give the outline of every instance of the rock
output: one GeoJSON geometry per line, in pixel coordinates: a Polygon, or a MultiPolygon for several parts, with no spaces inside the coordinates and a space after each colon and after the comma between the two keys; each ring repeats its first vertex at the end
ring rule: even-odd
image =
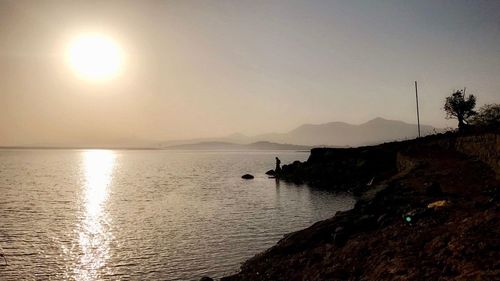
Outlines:
{"type": "Polygon", "coordinates": [[[387,214],[383,214],[379,216],[377,220],[377,224],[380,226],[385,226],[386,224],[388,215],[387,214]]]}
{"type": "Polygon", "coordinates": [[[334,243],[337,247],[341,247],[345,245],[348,239],[348,235],[343,227],[337,227],[333,236],[334,243]]]}
{"type": "Polygon", "coordinates": [[[375,216],[371,215],[364,215],[362,216],[354,222],[354,227],[355,225],[356,232],[363,232],[372,230],[376,228],[377,226],[377,219],[375,216]]]}
{"type": "Polygon", "coordinates": [[[246,174],[241,177],[243,179],[254,179],[254,176],[250,174],[246,174]]]}
{"type": "Polygon", "coordinates": [[[268,171],[264,174],[271,176],[275,176],[275,174],[276,174],[274,170],[273,171],[272,169],[268,171]]]}
{"type": "Polygon", "coordinates": [[[213,281],[215,280],[209,277],[205,276],[201,278],[200,281],[213,281]]]}
{"type": "Polygon", "coordinates": [[[434,182],[426,184],[426,194],[433,197],[438,197],[443,195],[443,193],[439,183],[434,182]]]}
{"type": "Polygon", "coordinates": [[[439,201],[435,201],[429,204],[428,204],[427,208],[431,208],[438,209],[449,205],[449,202],[446,200],[437,200],[439,201]]]}

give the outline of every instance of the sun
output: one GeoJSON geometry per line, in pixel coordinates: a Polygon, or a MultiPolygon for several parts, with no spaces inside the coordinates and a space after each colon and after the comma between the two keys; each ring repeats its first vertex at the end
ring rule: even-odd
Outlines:
{"type": "Polygon", "coordinates": [[[119,75],[123,68],[124,58],[123,52],[118,43],[117,43],[112,39],[102,34],[84,34],[78,36],[70,42],[67,52],[67,57],[69,64],[79,77],[89,80],[105,80],[113,78],[119,75]]]}

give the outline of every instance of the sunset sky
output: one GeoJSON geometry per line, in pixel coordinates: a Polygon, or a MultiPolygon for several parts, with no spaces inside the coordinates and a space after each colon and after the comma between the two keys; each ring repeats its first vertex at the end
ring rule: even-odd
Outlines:
{"type": "Polygon", "coordinates": [[[334,121],[361,123],[377,116],[415,123],[414,80],[418,80],[421,104],[421,122],[439,127],[454,126],[456,122],[447,120],[442,109],[444,98],[455,89],[467,87],[467,92],[477,95],[479,105],[500,101],[500,1],[288,1],[179,1],[0,1],[0,145],[30,145],[49,144],[62,145],[107,144],[132,141],[151,141],[228,135],[237,132],[251,135],[270,132],[285,132],[304,123],[322,123],[334,121]],[[111,51],[82,58],[81,52],[71,52],[88,43],[88,33],[103,38],[96,46],[108,46],[111,51]],[[94,60],[108,68],[92,77],[85,74],[81,66],[94,60]]]}

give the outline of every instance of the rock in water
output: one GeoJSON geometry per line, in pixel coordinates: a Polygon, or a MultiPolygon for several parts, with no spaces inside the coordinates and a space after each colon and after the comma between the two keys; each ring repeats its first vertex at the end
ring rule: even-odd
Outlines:
{"type": "Polygon", "coordinates": [[[250,174],[246,174],[241,177],[244,179],[254,179],[254,176],[250,174]]]}
{"type": "Polygon", "coordinates": [[[264,174],[271,176],[275,176],[275,174],[276,174],[274,170],[273,171],[272,169],[268,171],[264,174]]]}

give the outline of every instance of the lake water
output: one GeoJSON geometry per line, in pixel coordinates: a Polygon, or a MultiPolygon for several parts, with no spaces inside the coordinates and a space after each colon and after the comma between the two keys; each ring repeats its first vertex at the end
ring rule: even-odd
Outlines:
{"type": "Polygon", "coordinates": [[[0,280],[197,280],[204,275],[217,277],[236,272],[243,261],[275,244],[284,234],[304,228],[319,220],[333,216],[336,211],[350,209],[355,200],[347,195],[340,195],[268,179],[263,173],[274,166],[274,157],[279,156],[283,163],[307,159],[309,153],[299,152],[209,152],[126,150],[0,150],[0,244],[7,259],[8,267],[0,257],[0,280]],[[239,177],[245,173],[251,173],[256,176],[254,180],[243,180],[239,177]]]}

